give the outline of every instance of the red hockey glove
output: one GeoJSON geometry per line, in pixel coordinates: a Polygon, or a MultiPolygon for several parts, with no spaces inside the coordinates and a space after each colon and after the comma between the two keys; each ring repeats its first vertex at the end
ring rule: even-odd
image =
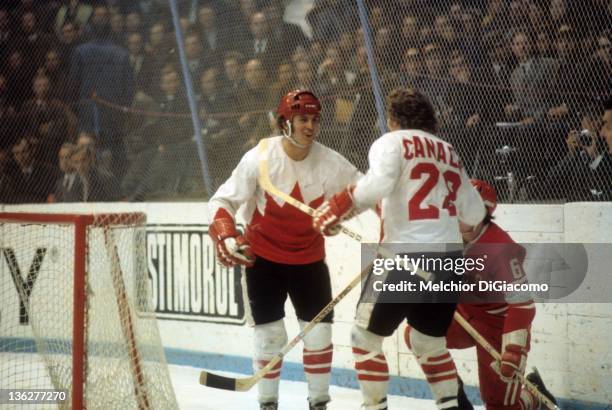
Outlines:
{"type": "Polygon", "coordinates": [[[240,235],[236,229],[234,221],[230,214],[225,209],[220,208],[217,212],[209,228],[209,235],[215,244],[217,257],[224,266],[232,267],[237,264],[247,266],[252,266],[254,262],[254,256],[251,251],[249,244],[244,236],[240,235]]]}
{"type": "Polygon", "coordinates": [[[535,305],[531,299],[519,293],[511,293],[506,295],[507,300],[513,299],[514,303],[508,303],[508,310],[504,325],[502,337],[502,346],[500,368],[500,377],[507,382],[515,377],[516,373],[523,374],[526,366],[527,354],[529,343],[531,324],[535,316],[535,305]]]}
{"type": "Polygon", "coordinates": [[[352,193],[354,190],[354,186],[350,186],[338,193],[337,193],[315,211],[315,215],[313,218],[313,228],[327,236],[339,234],[340,230],[339,226],[340,222],[351,217],[354,212],[354,203],[352,193]]]}
{"type": "Polygon", "coordinates": [[[517,374],[524,374],[527,358],[527,341],[529,333],[527,329],[521,329],[502,334],[502,346],[500,366],[500,378],[506,382],[510,382],[515,378],[517,374]]]}
{"type": "Polygon", "coordinates": [[[501,364],[500,369],[502,380],[509,381],[513,379],[517,373],[523,374],[525,370],[527,357],[526,352],[524,349],[517,345],[508,345],[501,356],[501,364]]]}

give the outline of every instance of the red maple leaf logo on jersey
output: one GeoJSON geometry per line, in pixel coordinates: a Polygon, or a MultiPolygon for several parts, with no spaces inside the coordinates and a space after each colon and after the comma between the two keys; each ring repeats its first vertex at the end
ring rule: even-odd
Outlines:
{"type": "MultiPolygon", "coordinates": [[[[256,209],[247,230],[247,237],[255,249],[260,248],[266,253],[285,252],[310,255],[314,253],[324,256],[324,240],[321,234],[314,230],[312,226],[312,217],[286,202],[281,207],[271,195],[265,192],[266,204],[263,214],[256,209]]],[[[289,195],[301,202],[304,202],[303,196],[297,181],[289,195]]],[[[307,204],[314,209],[318,207],[324,202],[324,196],[322,195],[307,204]]]]}

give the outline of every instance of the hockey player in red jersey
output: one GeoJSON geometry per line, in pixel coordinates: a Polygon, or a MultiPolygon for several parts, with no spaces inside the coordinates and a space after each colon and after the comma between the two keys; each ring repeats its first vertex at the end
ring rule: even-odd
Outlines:
{"type": "MultiPolygon", "coordinates": [[[[360,174],[352,164],[339,154],[315,141],[320,128],[320,102],[314,94],[308,91],[294,90],[283,96],[277,110],[279,127],[284,135],[265,139],[245,154],[231,176],[218,190],[209,202],[210,234],[216,246],[218,260],[226,266],[246,265],[246,274],[243,280],[248,302],[247,319],[254,326],[255,350],[254,367],[255,371],[265,366],[287,343],[287,335],[284,324],[284,307],[287,296],[292,300],[301,329],[313,319],[332,299],[331,282],[325,259],[324,237],[313,229],[311,217],[268,193],[258,184],[259,161],[267,160],[268,178],[275,187],[312,207],[317,207],[342,187],[355,182],[360,174]],[[244,203],[243,213],[247,226],[244,236],[237,230],[234,218],[237,211],[244,203]]],[[[329,387],[332,359],[331,321],[332,313],[314,327],[304,337],[303,361],[309,390],[309,409],[324,410],[329,400],[329,387]]],[[[260,409],[277,410],[281,362],[258,383],[260,409]]]]}
{"type": "MultiPolygon", "coordinates": [[[[481,397],[488,410],[526,410],[539,408],[539,403],[536,397],[526,389],[522,389],[516,373],[524,374],[530,343],[530,329],[536,311],[534,302],[528,293],[513,292],[504,294],[491,294],[479,295],[487,299],[478,304],[471,298],[457,305],[457,310],[496,350],[501,352],[501,362],[495,362],[491,357],[463,328],[457,321],[453,320],[447,334],[447,347],[451,349],[462,349],[476,346],[481,397]]],[[[497,196],[493,187],[484,181],[473,179],[472,183],[481,196],[488,212],[483,221],[472,230],[463,233],[466,257],[477,257],[486,255],[484,267],[481,272],[467,272],[467,279],[473,281],[504,281],[508,283],[524,283],[527,279],[522,267],[525,256],[525,249],[513,241],[509,234],[492,221],[492,215],[496,207],[497,196]]],[[[554,402],[554,398],[545,388],[537,372],[528,375],[528,379],[554,402]]],[[[409,325],[405,331],[405,339],[408,344],[412,330],[409,325]]]]}
{"type": "MultiPolygon", "coordinates": [[[[433,107],[425,96],[411,89],[396,89],[387,96],[387,122],[391,131],[383,135],[372,144],[369,153],[369,169],[366,175],[353,186],[346,187],[321,207],[313,220],[316,228],[327,234],[334,234],[338,223],[352,215],[355,210],[361,211],[381,202],[382,237],[381,244],[416,244],[433,259],[461,257],[462,240],[458,221],[463,221],[469,229],[479,223],[485,215],[484,203],[473,187],[452,145],[436,136],[437,123],[433,107]]],[[[456,297],[441,302],[435,292],[422,292],[424,298],[389,302],[385,295],[367,296],[370,281],[374,277],[372,272],[363,286],[351,337],[355,367],[366,410],[386,410],[389,370],[382,348],[383,338],[391,336],[405,319],[415,328],[410,337],[412,350],[416,356],[429,384],[438,409],[460,409],[464,404],[458,396],[459,389],[456,367],[446,347],[445,336],[455,311],[456,297]]],[[[428,272],[436,281],[445,283],[457,281],[456,274],[449,269],[435,268],[428,272]]],[[[391,269],[385,283],[417,280],[413,276],[391,269]]],[[[422,251],[414,248],[409,252],[399,251],[404,256],[422,257],[422,251]]]]}

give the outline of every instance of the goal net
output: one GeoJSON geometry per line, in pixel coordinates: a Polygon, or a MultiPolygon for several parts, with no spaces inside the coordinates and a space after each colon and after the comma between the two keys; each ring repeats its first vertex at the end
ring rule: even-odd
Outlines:
{"type": "Polygon", "coordinates": [[[144,234],[145,215],[141,213],[108,214],[92,215],[0,213],[0,342],[0,378],[3,389],[49,389],[66,391],[67,398],[60,407],[77,409],[146,408],[162,409],[177,408],[176,399],[172,388],[153,308],[150,302],[150,291],[146,268],[144,234]]]}

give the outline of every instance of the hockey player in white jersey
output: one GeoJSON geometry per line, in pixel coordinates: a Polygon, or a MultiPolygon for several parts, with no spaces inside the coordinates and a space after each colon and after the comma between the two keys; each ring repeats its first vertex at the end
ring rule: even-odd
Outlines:
{"type": "MultiPolygon", "coordinates": [[[[482,200],[471,184],[452,145],[435,136],[436,122],[434,110],[426,97],[412,89],[396,89],[387,96],[387,121],[390,131],[374,142],[369,151],[369,169],[365,177],[335,195],[318,209],[318,214],[313,218],[314,228],[326,234],[334,234],[338,223],[356,213],[375,206],[381,200],[381,244],[440,244],[439,249],[444,249],[450,244],[457,244],[456,250],[461,249],[462,238],[458,222],[462,221],[466,229],[470,229],[483,219],[485,210],[482,200]]],[[[471,408],[463,394],[458,401],[458,379],[455,365],[446,347],[445,334],[452,320],[456,304],[455,295],[441,303],[432,303],[438,296],[434,294],[425,294],[418,301],[401,299],[400,303],[387,303],[379,296],[369,300],[367,289],[370,282],[366,280],[357,309],[356,320],[352,330],[352,344],[356,370],[366,409],[373,410],[387,409],[386,397],[389,377],[388,365],[381,347],[384,337],[390,336],[405,318],[412,327],[410,345],[428,381],[439,409],[471,408]]],[[[457,281],[454,272],[432,270],[432,277],[439,281],[457,281]]],[[[429,251],[422,257],[461,257],[460,251],[451,253],[429,251]]],[[[388,281],[403,279],[417,280],[412,276],[392,270],[388,275],[388,281]]],[[[438,245],[426,247],[435,250],[438,245]]]]}
{"type": "MultiPolygon", "coordinates": [[[[256,371],[265,366],[288,342],[284,321],[284,305],[288,295],[291,300],[302,328],[318,314],[332,299],[330,276],[325,261],[324,237],[313,229],[311,217],[266,192],[258,183],[259,161],[267,160],[270,181],[278,189],[315,208],[343,187],[356,182],[361,173],[340,154],[314,141],[320,129],[320,102],[314,94],[308,91],[294,90],[283,97],[277,110],[279,127],[284,135],[265,139],[245,154],[231,176],[218,190],[209,202],[210,234],[216,246],[218,260],[228,266],[238,264],[247,266],[243,284],[248,302],[247,317],[254,327],[255,349],[254,367],[256,371]],[[247,224],[244,236],[237,230],[234,217],[239,207],[244,204],[243,215],[247,224]]],[[[328,401],[332,359],[331,325],[333,312],[304,336],[303,362],[309,389],[309,406],[311,410],[324,410],[328,401]]],[[[260,408],[267,410],[277,409],[281,362],[258,383],[260,408]]]]}

